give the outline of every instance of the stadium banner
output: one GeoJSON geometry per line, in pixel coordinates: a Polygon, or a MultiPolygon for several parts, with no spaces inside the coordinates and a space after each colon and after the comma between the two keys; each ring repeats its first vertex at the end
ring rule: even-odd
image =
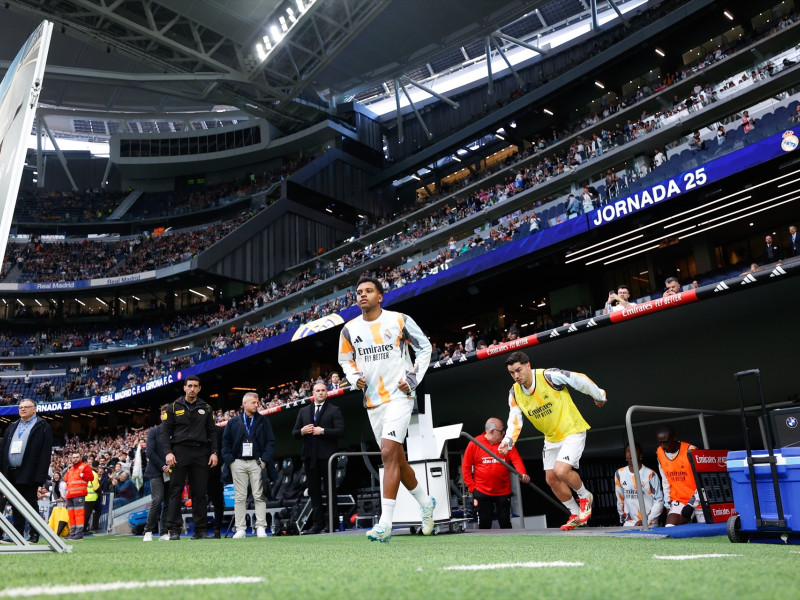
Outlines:
{"type": "Polygon", "coordinates": [[[157,270],[151,270],[143,272],[120,276],[92,279],[88,282],[90,287],[112,286],[115,285],[133,283],[157,278],[157,270]]]}
{"type": "Polygon", "coordinates": [[[669,308],[673,306],[686,304],[697,301],[697,294],[695,288],[672,295],[665,295],[660,298],[648,301],[638,304],[632,304],[630,307],[612,312],[608,315],[612,323],[617,323],[660,311],[669,308]]]}
{"type": "Polygon", "coordinates": [[[589,226],[593,229],[607,224],[629,215],[637,213],[654,205],[715,182],[775,158],[795,148],[796,144],[787,143],[786,140],[797,139],[790,130],[782,133],[776,134],[677,175],[629,195],[613,200],[606,205],[586,214],[589,226]]]}
{"type": "Polygon", "coordinates": [[[18,195],[27,149],[27,139],[31,133],[43,79],[53,26],[50,21],[43,21],[29,37],[10,65],[0,85],[0,257],[4,256],[18,195]]]}

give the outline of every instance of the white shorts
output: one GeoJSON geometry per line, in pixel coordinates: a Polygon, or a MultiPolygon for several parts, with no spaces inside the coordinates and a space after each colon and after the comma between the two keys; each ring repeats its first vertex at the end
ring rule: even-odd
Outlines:
{"type": "MultiPolygon", "coordinates": [[[[668,514],[681,514],[682,508],[686,505],[676,500],[671,501],[668,514]]],[[[705,516],[701,506],[699,506],[694,509],[694,516],[697,523],[705,523],[705,516]]]]}
{"type": "Polygon", "coordinates": [[[406,437],[414,403],[413,397],[406,399],[393,399],[386,403],[367,411],[371,426],[377,442],[380,447],[381,439],[385,438],[402,444],[406,437]]]}
{"type": "Polygon", "coordinates": [[[580,459],[584,450],[586,438],[586,431],[569,435],[560,442],[551,442],[545,441],[543,452],[543,466],[545,471],[553,470],[557,461],[570,464],[574,468],[578,468],[580,459]]]}

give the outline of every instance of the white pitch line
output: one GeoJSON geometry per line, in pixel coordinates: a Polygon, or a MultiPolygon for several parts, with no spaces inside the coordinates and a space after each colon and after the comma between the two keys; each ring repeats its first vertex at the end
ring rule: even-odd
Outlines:
{"type": "Polygon", "coordinates": [[[698,555],[682,555],[666,556],[654,555],[653,558],[663,560],[688,560],[708,558],[740,557],[743,555],[739,554],[700,554],[698,555]]]}
{"type": "Polygon", "coordinates": [[[572,562],[557,561],[553,562],[534,562],[512,563],[487,564],[481,565],[461,565],[446,567],[442,570],[455,571],[475,571],[490,570],[510,568],[537,568],[560,567],[582,567],[584,564],[580,562],[572,562]]]}
{"type": "Polygon", "coordinates": [[[144,588],[156,588],[182,586],[224,585],[226,584],[255,583],[263,582],[264,578],[252,577],[236,576],[238,577],[215,578],[184,580],[171,580],[116,582],[92,584],[44,586],[15,588],[0,590],[0,597],[26,597],[43,595],[47,596],[73,594],[85,594],[93,592],[98,592],[137,589],[144,588]]]}

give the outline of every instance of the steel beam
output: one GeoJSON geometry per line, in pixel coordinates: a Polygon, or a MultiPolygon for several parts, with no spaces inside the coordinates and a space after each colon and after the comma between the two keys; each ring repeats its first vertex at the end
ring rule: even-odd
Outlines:
{"type": "Polygon", "coordinates": [[[47,125],[46,120],[42,117],[40,117],[40,123],[44,129],[53,145],[60,163],[64,169],[69,180],[72,186],[72,191],[78,191],[78,188],[72,176],[65,158],[55,138],[47,125]]]}
{"type": "Polygon", "coordinates": [[[539,47],[519,39],[506,34],[499,30],[493,33],[492,35],[503,39],[507,41],[515,44],[538,53],[542,55],[546,55],[547,51],[542,49],[539,47]]]}
{"type": "Polygon", "coordinates": [[[504,61],[509,69],[512,73],[517,83],[520,88],[524,86],[524,82],[517,72],[511,64],[508,58],[502,48],[497,38],[493,36],[489,36],[496,48],[501,57],[504,61]]]}
{"type": "Polygon", "coordinates": [[[629,20],[625,17],[616,4],[613,0],[608,0],[609,4],[616,13],[626,28],[631,26],[629,20]]]}
{"type": "Polygon", "coordinates": [[[425,133],[428,139],[432,139],[433,135],[429,130],[426,125],[422,117],[404,86],[400,84],[401,89],[406,97],[414,113],[425,133]]]}
{"type": "Polygon", "coordinates": [[[426,86],[421,83],[417,82],[413,80],[407,76],[403,75],[401,78],[402,81],[407,84],[412,85],[420,89],[446,103],[454,108],[459,108],[459,103],[452,100],[426,86]]]}
{"type": "Polygon", "coordinates": [[[485,51],[487,68],[488,88],[488,94],[493,95],[494,91],[493,76],[491,60],[491,39],[489,35],[485,39],[485,51]]]}

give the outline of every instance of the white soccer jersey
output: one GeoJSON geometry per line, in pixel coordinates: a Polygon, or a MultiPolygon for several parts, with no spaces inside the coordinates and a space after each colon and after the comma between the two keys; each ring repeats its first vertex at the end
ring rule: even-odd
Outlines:
{"type": "Polygon", "coordinates": [[[390,401],[394,398],[409,398],[398,387],[399,381],[406,381],[413,392],[425,374],[430,362],[431,344],[414,320],[404,314],[383,309],[380,315],[375,321],[365,321],[362,315],[347,323],[340,332],[339,354],[338,359],[347,380],[355,388],[357,380],[364,376],[367,383],[364,399],[365,406],[370,409],[390,401]],[[415,360],[412,364],[409,348],[414,348],[415,360]]]}
{"type": "MultiPolygon", "coordinates": [[[[624,525],[633,526],[639,521],[645,522],[641,516],[634,474],[626,465],[615,473],[615,488],[617,508],[619,514],[624,525]]],[[[654,525],[664,506],[664,498],[660,480],[655,471],[642,465],[640,469],[640,478],[642,482],[642,486],[648,525],[654,525]]]]}

